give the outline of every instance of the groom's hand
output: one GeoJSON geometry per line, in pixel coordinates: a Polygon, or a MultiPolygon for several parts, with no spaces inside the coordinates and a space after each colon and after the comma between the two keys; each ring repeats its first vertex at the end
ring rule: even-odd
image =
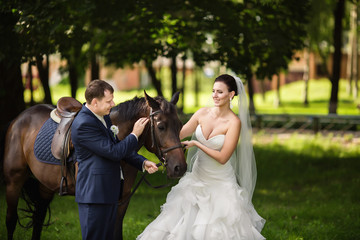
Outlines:
{"type": "Polygon", "coordinates": [[[149,120],[150,119],[143,117],[145,118],[141,118],[136,121],[133,128],[132,133],[136,135],[138,138],[141,135],[145,127],[149,120]]]}
{"type": "Polygon", "coordinates": [[[145,170],[150,174],[154,173],[154,172],[158,171],[158,168],[154,162],[147,160],[145,160],[144,165],[145,170]]]}

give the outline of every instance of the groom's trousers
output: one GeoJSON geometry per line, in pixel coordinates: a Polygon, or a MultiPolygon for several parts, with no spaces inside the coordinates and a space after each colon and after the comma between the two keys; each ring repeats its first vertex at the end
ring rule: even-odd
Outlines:
{"type": "Polygon", "coordinates": [[[117,204],[90,204],[78,203],[79,216],[81,228],[82,236],[82,240],[104,240],[113,239],[114,230],[116,218],[117,210],[117,204]]]}

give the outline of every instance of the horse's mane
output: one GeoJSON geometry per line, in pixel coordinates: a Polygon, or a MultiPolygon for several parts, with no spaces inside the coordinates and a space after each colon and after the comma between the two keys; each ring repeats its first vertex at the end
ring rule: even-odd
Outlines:
{"type": "MultiPolygon", "coordinates": [[[[117,112],[121,121],[130,121],[134,120],[140,115],[146,111],[148,106],[147,106],[145,98],[143,97],[140,98],[136,96],[133,99],[120,103],[111,110],[117,112]]],[[[175,113],[176,109],[174,105],[170,103],[165,99],[162,96],[158,96],[152,99],[156,100],[160,105],[160,108],[163,112],[165,114],[175,113]]]]}

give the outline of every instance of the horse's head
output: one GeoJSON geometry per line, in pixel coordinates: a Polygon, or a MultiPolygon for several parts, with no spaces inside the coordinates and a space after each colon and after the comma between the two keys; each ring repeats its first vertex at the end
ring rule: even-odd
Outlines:
{"type": "Polygon", "coordinates": [[[113,124],[118,126],[119,132],[117,135],[120,140],[124,139],[132,130],[134,123],[141,117],[149,117],[150,119],[148,126],[144,130],[139,139],[139,147],[144,145],[147,149],[149,151],[156,154],[159,159],[163,162],[167,170],[167,176],[170,178],[177,178],[182,176],[186,170],[186,162],[179,137],[179,133],[182,127],[182,124],[178,117],[176,109],[176,104],[179,97],[179,93],[174,94],[170,102],[166,101],[163,97],[158,97],[152,98],[145,93],[145,98],[141,98],[135,97],[134,99],[121,103],[112,109],[110,116],[112,123],[113,124]]]}
{"type": "Polygon", "coordinates": [[[179,92],[174,94],[170,102],[166,101],[163,97],[159,97],[151,98],[144,90],[145,98],[148,108],[148,115],[150,118],[150,128],[147,132],[144,145],[149,151],[155,153],[164,164],[167,170],[167,176],[170,178],[177,178],[182,176],[185,172],[187,167],[183,151],[179,137],[179,134],[182,127],[182,124],[177,114],[176,108],[176,104],[179,98],[179,92]]]}

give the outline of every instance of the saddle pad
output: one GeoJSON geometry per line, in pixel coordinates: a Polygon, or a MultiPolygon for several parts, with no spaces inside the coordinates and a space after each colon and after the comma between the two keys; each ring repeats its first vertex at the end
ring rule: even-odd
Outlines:
{"type": "MultiPolygon", "coordinates": [[[[58,125],[55,121],[50,118],[43,124],[36,138],[34,146],[34,153],[36,158],[41,162],[58,165],[61,165],[61,161],[53,156],[51,152],[51,145],[53,137],[58,125]]],[[[76,159],[73,153],[68,157],[68,162],[72,162],[76,159]]]]}

